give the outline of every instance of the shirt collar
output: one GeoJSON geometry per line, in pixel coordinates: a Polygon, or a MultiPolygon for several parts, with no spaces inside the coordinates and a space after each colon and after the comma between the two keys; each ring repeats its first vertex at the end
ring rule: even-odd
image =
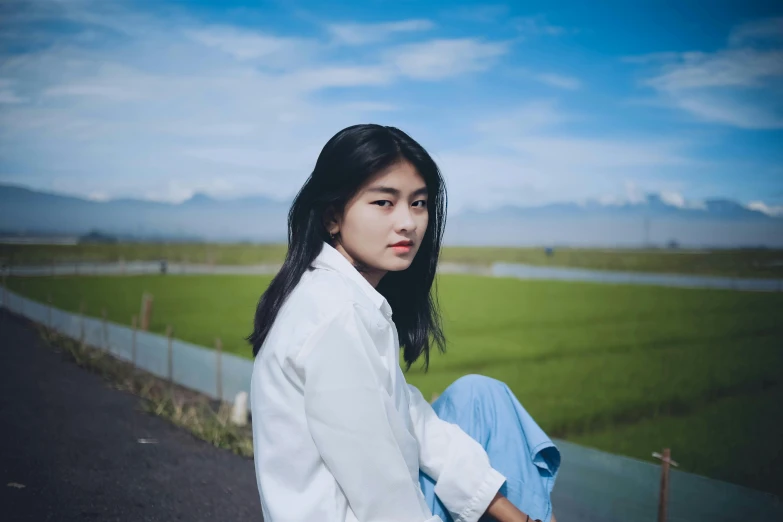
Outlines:
{"type": "Polygon", "coordinates": [[[323,242],[323,246],[321,251],[313,263],[313,266],[328,269],[334,270],[346,276],[358,286],[382,312],[387,318],[391,318],[392,314],[392,310],[385,297],[376,290],[340,252],[326,242],[323,242]]]}

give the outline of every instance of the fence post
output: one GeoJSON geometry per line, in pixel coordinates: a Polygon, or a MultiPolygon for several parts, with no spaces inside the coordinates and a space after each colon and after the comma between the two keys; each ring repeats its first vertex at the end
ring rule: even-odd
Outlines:
{"type": "Polygon", "coordinates": [[[169,324],[166,329],[166,333],[168,344],[167,370],[167,374],[169,383],[170,385],[173,381],[173,362],[172,341],[173,328],[169,324]]]}
{"type": "Polygon", "coordinates": [[[230,420],[234,425],[243,426],[247,424],[248,410],[247,412],[248,393],[245,391],[240,391],[236,396],[231,411],[230,420]]]}
{"type": "Polygon", "coordinates": [[[136,367],[136,340],[137,326],[138,318],[135,314],[132,317],[132,352],[131,357],[133,366],[136,367]]]}
{"type": "Polygon", "coordinates": [[[154,296],[146,291],[143,294],[142,298],[141,319],[140,317],[141,327],[141,331],[148,331],[149,329],[152,310],[154,296]]]}
{"type": "Polygon", "coordinates": [[[4,265],[2,268],[2,277],[3,295],[2,300],[3,306],[4,308],[8,308],[7,294],[7,280],[6,269],[4,265]]]}
{"type": "Polygon", "coordinates": [[[52,298],[51,294],[47,294],[47,301],[48,305],[47,310],[47,327],[49,330],[50,335],[52,331],[52,298]]]}
{"type": "Polygon", "coordinates": [[[107,321],[107,314],[105,306],[102,310],[102,319],[103,341],[103,347],[105,351],[111,353],[110,347],[108,342],[107,321]]]}
{"type": "Polygon", "coordinates": [[[84,300],[81,300],[80,305],[80,348],[84,351],[86,338],[85,333],[85,326],[84,321],[85,305],[84,300]]]}
{"type": "Polygon", "coordinates": [[[222,403],[223,399],[222,371],[222,342],[220,338],[216,338],[216,391],[217,397],[222,403]]]}
{"type": "Polygon", "coordinates": [[[661,459],[661,476],[658,513],[658,522],[666,522],[667,516],[668,492],[670,465],[679,466],[675,461],[671,460],[671,453],[669,448],[664,448],[662,454],[654,452],[652,456],[661,459]]]}

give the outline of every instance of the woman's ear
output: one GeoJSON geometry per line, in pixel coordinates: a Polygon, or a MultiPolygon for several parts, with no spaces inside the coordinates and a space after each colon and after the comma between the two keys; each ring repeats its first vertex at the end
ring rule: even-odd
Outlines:
{"type": "Polygon", "coordinates": [[[339,216],[335,210],[334,206],[330,205],[326,210],[324,216],[324,226],[329,234],[333,236],[339,233],[340,225],[340,221],[339,216]]]}

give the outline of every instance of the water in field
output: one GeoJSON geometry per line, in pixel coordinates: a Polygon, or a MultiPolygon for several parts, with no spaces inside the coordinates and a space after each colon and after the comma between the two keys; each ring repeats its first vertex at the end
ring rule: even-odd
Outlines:
{"type": "MultiPolygon", "coordinates": [[[[574,281],[616,284],[634,284],[676,287],[725,289],[748,291],[783,291],[783,279],[737,278],[731,277],[652,273],[538,266],[515,263],[496,262],[489,266],[460,263],[441,263],[440,273],[459,273],[497,277],[511,277],[522,279],[574,281]]],[[[122,263],[89,263],[28,266],[12,267],[9,273],[13,275],[44,276],[49,275],[132,275],[162,273],[161,262],[138,261],[122,263]]],[[[170,263],[164,268],[167,274],[190,274],[251,275],[274,274],[280,269],[280,264],[242,265],[218,265],[170,263]]]]}
{"type": "Polygon", "coordinates": [[[636,284],[678,287],[728,289],[750,291],[783,291],[783,279],[734,278],[730,277],[689,275],[679,274],[663,274],[636,272],[628,272],[557,267],[547,267],[510,263],[493,263],[490,274],[496,277],[512,277],[523,279],[557,280],[621,284],[636,284]]]}

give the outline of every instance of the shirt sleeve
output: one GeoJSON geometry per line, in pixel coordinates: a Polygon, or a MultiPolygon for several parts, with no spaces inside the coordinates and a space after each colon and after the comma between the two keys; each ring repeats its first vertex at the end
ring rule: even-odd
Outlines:
{"type": "Polygon", "coordinates": [[[349,303],[339,309],[332,318],[316,330],[310,337],[297,358],[297,362],[304,371],[304,393],[305,413],[312,438],[325,464],[338,483],[358,520],[369,522],[441,522],[440,517],[432,515],[423,499],[418,481],[414,482],[389,422],[383,396],[385,392],[379,380],[380,356],[354,304],[349,303]]]}
{"type": "Polygon", "coordinates": [[[435,481],[434,491],[456,522],[475,522],[482,516],[506,479],[503,475],[490,466],[488,455],[482,446],[455,424],[441,420],[416,387],[408,385],[411,416],[416,436],[419,442],[421,469],[435,481]]]}

